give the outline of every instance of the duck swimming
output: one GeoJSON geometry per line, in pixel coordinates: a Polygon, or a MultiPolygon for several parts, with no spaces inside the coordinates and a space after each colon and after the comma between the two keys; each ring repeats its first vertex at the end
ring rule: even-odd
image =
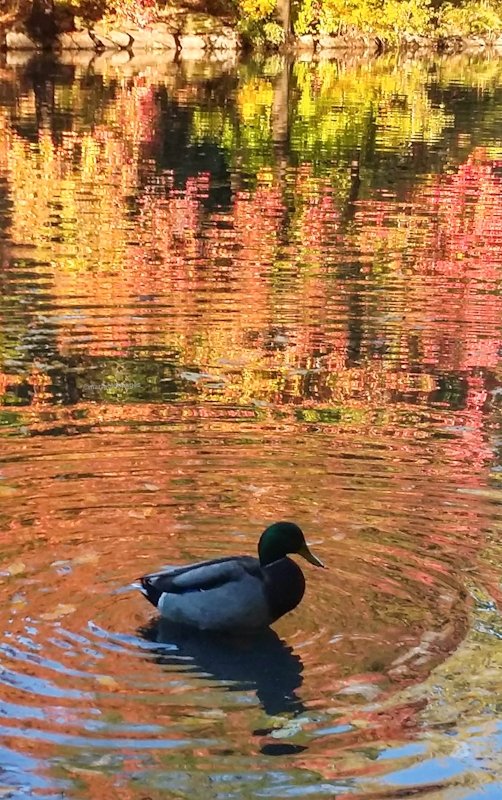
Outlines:
{"type": "Polygon", "coordinates": [[[174,623],[211,631],[236,632],[259,629],[269,626],[300,603],[305,592],[305,578],[300,568],[287,554],[297,553],[315,566],[324,567],[323,563],[309,550],[302,529],[294,523],[282,521],[268,526],[261,536],[258,546],[258,558],[247,556],[227,557],[170,568],[140,577],[140,590],[166,619],[174,623]]]}

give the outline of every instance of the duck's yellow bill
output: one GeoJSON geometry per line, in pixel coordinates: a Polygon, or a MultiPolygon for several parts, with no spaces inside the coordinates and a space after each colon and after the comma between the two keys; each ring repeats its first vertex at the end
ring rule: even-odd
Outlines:
{"type": "Polygon", "coordinates": [[[309,562],[314,565],[320,567],[325,568],[325,566],[320,559],[319,559],[311,552],[306,544],[305,544],[298,550],[298,554],[305,558],[309,562]]]}

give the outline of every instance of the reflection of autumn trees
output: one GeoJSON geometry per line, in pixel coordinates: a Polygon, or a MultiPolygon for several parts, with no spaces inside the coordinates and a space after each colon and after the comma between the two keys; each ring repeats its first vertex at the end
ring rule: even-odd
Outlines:
{"type": "Polygon", "coordinates": [[[354,379],[374,388],[376,383],[391,392],[428,394],[436,387],[442,373],[494,367],[499,343],[497,324],[500,313],[496,256],[501,217],[499,183],[495,168],[484,163],[474,170],[470,161],[454,177],[433,180],[396,213],[391,201],[377,197],[359,202],[353,228],[346,238],[363,267],[360,277],[344,277],[338,232],[339,209],[330,187],[302,170],[295,179],[296,206],[286,238],[280,224],[285,210],[272,178],[265,174],[253,191],[235,193],[230,212],[209,212],[204,209],[207,175],[187,182],[184,190],[175,189],[168,175],[160,192],[144,193],[141,203],[138,244],[124,248],[125,263],[116,274],[65,272],[56,275],[55,290],[63,305],[81,304],[81,297],[93,298],[99,292],[105,306],[131,306],[144,294],[154,299],[132,319],[126,312],[107,323],[83,316],[76,327],[60,329],[60,342],[98,356],[114,347],[117,354],[133,350],[180,350],[182,362],[215,372],[226,381],[217,391],[219,399],[248,400],[258,396],[279,400],[282,390],[291,395],[291,381],[296,382],[298,398],[305,397],[305,385],[294,370],[312,370],[308,377],[322,401],[342,400],[354,394],[354,379]],[[360,363],[346,371],[350,295],[355,291],[362,296],[360,363]],[[246,370],[228,376],[224,361],[230,359],[249,362],[255,383],[245,388],[246,370]],[[95,333],[84,347],[74,340],[77,329],[95,333]],[[159,323],[159,312],[167,303],[170,318],[163,330],[159,323]],[[472,175],[468,189],[461,178],[464,169],[472,175]]]}
{"type": "Polygon", "coordinates": [[[416,190],[407,202],[399,206],[397,216],[395,204],[384,198],[359,205],[358,216],[362,251],[371,261],[368,271],[379,288],[402,292],[405,298],[399,309],[401,316],[399,324],[388,324],[389,307],[384,292],[377,293],[372,309],[373,320],[368,326],[367,348],[370,353],[375,341],[382,338],[383,360],[397,361],[420,372],[457,371],[461,374],[474,369],[493,369],[498,361],[500,302],[497,290],[500,278],[500,245],[502,234],[501,182],[497,163],[482,151],[473,151],[472,155],[455,173],[431,179],[416,190]]]}
{"type": "MultiPolygon", "coordinates": [[[[188,368],[191,377],[181,388],[202,398],[244,403],[257,399],[311,406],[429,397],[434,390],[463,399],[475,376],[466,376],[462,389],[447,382],[452,371],[493,367],[498,345],[497,250],[501,236],[498,165],[488,151],[475,150],[457,171],[400,186],[399,195],[377,186],[382,164],[389,158],[406,157],[417,141],[431,146],[452,128],[452,111],[429,100],[424,65],[415,63],[384,67],[296,64],[290,79],[290,137],[282,143],[282,159],[290,158],[291,166],[275,170],[273,145],[274,65],[264,74],[243,70],[233,104],[215,99],[204,82],[181,84],[171,77],[165,84],[184,109],[188,142],[217,144],[236,168],[230,202],[222,205],[213,200],[211,168],[181,177],[173,169],[159,168],[155,157],[168,147],[171,119],[167,114],[162,88],[143,76],[98,85],[107,98],[90,119],[73,116],[69,129],[57,132],[42,116],[35,144],[22,136],[6,110],[1,118],[0,162],[8,180],[10,204],[8,236],[13,245],[34,245],[34,274],[41,282],[48,307],[44,312],[22,311],[31,330],[52,319],[54,354],[64,359],[89,357],[94,368],[119,358],[128,366],[168,357],[174,370],[188,368]],[[358,195],[351,195],[350,163],[357,157],[363,182],[358,195]]],[[[75,83],[54,93],[54,115],[60,107],[83,110],[89,89],[75,83]]],[[[27,92],[18,103],[16,119],[35,115],[35,97],[27,92]]],[[[15,280],[16,266],[8,274],[15,280]]]]}
{"type": "Polygon", "coordinates": [[[140,143],[151,129],[150,111],[151,89],[124,86],[118,93],[109,118],[104,124],[97,124],[92,130],[64,131],[56,142],[50,129],[39,129],[36,147],[15,133],[5,117],[3,123],[7,140],[4,154],[6,171],[9,177],[9,190],[12,206],[12,214],[9,236],[13,242],[36,246],[43,257],[49,254],[56,265],[64,271],[76,269],[90,269],[104,258],[108,265],[112,253],[118,263],[121,259],[120,238],[117,234],[124,226],[127,213],[127,198],[137,183],[140,143]]]}

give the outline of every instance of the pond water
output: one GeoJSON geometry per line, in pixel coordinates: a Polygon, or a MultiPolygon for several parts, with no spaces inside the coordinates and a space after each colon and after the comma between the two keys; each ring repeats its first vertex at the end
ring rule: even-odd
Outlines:
{"type": "Polygon", "coordinates": [[[320,798],[498,800],[502,797],[501,503],[502,449],[502,60],[469,56],[413,60],[400,56],[358,61],[206,63],[66,56],[62,63],[10,55],[0,68],[0,797],[20,798],[320,798]],[[258,536],[268,523],[281,518],[297,520],[329,569],[304,566],[308,589],[301,605],[260,637],[227,640],[191,634],[173,635],[130,583],[160,565],[255,551],[258,536]]]}

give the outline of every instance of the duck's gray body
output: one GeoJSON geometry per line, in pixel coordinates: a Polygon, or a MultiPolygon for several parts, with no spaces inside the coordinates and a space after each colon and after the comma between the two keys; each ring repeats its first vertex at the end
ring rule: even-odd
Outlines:
{"type": "Polygon", "coordinates": [[[241,556],[206,561],[178,568],[173,568],[141,577],[142,592],[159,611],[163,617],[174,623],[191,626],[201,630],[228,631],[254,630],[268,626],[300,603],[305,590],[305,581],[302,571],[292,559],[285,557],[264,566],[255,557],[241,556]]]}

